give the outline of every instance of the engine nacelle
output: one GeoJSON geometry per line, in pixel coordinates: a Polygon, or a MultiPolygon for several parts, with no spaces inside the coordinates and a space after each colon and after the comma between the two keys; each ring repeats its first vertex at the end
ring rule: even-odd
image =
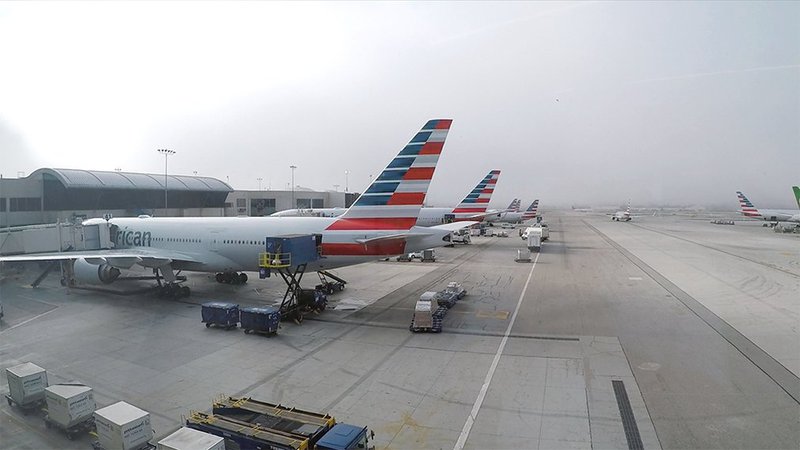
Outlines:
{"type": "Polygon", "coordinates": [[[120,275],[120,270],[107,264],[103,264],[97,265],[88,263],[83,259],[75,259],[73,266],[73,272],[75,281],[85,284],[109,284],[116,280],[120,275]]]}

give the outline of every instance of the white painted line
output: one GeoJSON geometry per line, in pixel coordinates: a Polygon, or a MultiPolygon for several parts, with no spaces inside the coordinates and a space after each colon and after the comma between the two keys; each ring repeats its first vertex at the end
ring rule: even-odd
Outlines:
{"type": "Polygon", "coordinates": [[[48,311],[38,315],[31,318],[2,331],[0,331],[0,335],[6,332],[14,329],[32,321],[39,318],[44,316],[58,309],[58,307],[55,308],[48,311]]]}
{"type": "Polygon", "coordinates": [[[501,341],[485,379],[478,396],[466,421],[459,437],[454,447],[454,450],[462,450],[466,442],[489,388],[494,374],[496,370],[521,306],[524,297],[532,277],[532,275],[539,257],[540,253],[537,253],[530,272],[522,291],[510,322],[501,341]]]}

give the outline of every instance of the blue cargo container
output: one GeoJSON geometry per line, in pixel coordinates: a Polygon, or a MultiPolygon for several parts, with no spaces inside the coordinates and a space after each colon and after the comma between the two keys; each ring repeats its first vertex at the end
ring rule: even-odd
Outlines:
{"type": "Polygon", "coordinates": [[[206,325],[207,328],[213,325],[224,327],[228,329],[236,327],[239,321],[239,305],[234,303],[220,302],[210,302],[202,304],[202,320],[206,325]]]}
{"type": "Polygon", "coordinates": [[[265,242],[266,253],[273,255],[280,255],[279,259],[283,263],[289,266],[297,266],[315,261],[320,258],[318,249],[321,242],[321,236],[310,234],[305,235],[289,235],[277,237],[266,237],[265,242]]]}
{"type": "Polygon", "coordinates": [[[241,309],[240,313],[241,325],[244,330],[248,334],[252,332],[261,333],[271,335],[276,334],[280,323],[280,312],[278,308],[272,307],[246,307],[241,309]]]}

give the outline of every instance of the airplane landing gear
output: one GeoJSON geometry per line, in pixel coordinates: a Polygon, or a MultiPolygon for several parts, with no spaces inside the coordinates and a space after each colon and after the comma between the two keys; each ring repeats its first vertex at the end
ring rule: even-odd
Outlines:
{"type": "Polygon", "coordinates": [[[168,298],[177,299],[185,297],[189,297],[191,295],[191,291],[189,287],[180,285],[176,283],[168,283],[158,287],[157,296],[160,298],[168,298]]]}
{"type": "Polygon", "coordinates": [[[225,272],[215,274],[215,279],[218,283],[231,284],[244,284],[248,281],[248,277],[246,273],[225,272]]]}

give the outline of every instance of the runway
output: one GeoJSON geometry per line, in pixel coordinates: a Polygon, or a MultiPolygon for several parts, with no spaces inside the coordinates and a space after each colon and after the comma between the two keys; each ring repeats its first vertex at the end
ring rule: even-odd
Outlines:
{"type": "MultiPolygon", "coordinates": [[[[641,218],[630,223],[617,223],[598,215],[551,211],[546,218],[552,231],[535,264],[515,263],[516,250],[524,245],[513,230],[509,238],[475,238],[472,245],[437,250],[437,263],[378,261],[338,271],[350,282],[345,291],[332,297],[332,303],[362,305],[358,311],[326,311],[299,326],[286,322],[274,339],[203,327],[198,304],[211,300],[235,300],[244,305],[271,304],[284,290],[278,279],[252,280],[245,286],[217,285],[207,274],[189,274],[193,297],[179,301],[161,300],[148,293],[120,295],[61,287],[53,275],[39,289],[26,288],[37,272],[7,273],[0,290],[6,313],[0,328],[0,367],[31,361],[47,369],[51,383],[78,380],[94,388],[99,408],[122,399],[151,413],[157,440],[177,429],[189,410],[209,411],[212,399],[220,394],[252,396],[257,399],[331,413],[340,421],[371,426],[378,448],[800,448],[799,357],[800,236],[777,234],[752,223],[726,227],[674,216],[641,218]],[[446,317],[442,334],[412,334],[408,330],[414,303],[423,291],[443,289],[448,281],[460,281],[470,293],[446,317]]],[[[86,448],[91,439],[70,442],[41,422],[3,404],[0,416],[0,448],[86,448]]],[[[8,390],[3,370],[0,389],[8,390]]]]}

